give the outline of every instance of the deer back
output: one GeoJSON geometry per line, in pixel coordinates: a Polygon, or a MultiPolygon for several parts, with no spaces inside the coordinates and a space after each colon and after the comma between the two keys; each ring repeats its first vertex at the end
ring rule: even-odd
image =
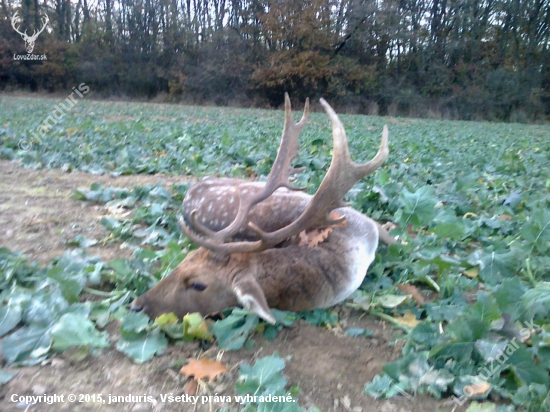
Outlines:
{"type": "MultiPolygon", "coordinates": [[[[226,228],[237,216],[241,196],[256,195],[264,188],[265,182],[249,182],[237,179],[213,178],[207,178],[189,188],[183,203],[183,218],[185,222],[196,230],[190,217],[192,211],[197,210],[196,220],[209,229],[217,232],[226,228]]],[[[252,207],[248,215],[251,222],[267,232],[272,232],[282,228],[296,220],[305,209],[312,197],[302,192],[292,191],[285,188],[279,188],[268,198],[252,207]]],[[[236,240],[259,240],[258,234],[247,226],[243,226],[231,239],[236,240]]]]}

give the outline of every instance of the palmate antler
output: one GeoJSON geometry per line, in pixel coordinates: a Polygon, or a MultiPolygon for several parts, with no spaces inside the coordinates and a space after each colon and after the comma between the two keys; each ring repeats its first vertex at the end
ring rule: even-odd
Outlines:
{"type": "Polygon", "coordinates": [[[388,143],[388,129],[384,125],[380,149],[373,159],[362,165],[354,163],[351,159],[344,127],[337,115],[330,105],[322,98],[320,102],[331,120],[334,144],[332,161],[328,171],[317,191],[304,211],[296,220],[287,226],[273,232],[265,232],[253,223],[248,221],[248,213],[253,206],[266,199],[279,187],[285,187],[295,190],[299,189],[289,185],[288,177],[300,170],[291,167],[290,162],[297,155],[299,134],[307,121],[309,104],[307,99],[302,120],[296,124],[292,124],[290,98],[285,93],[285,124],[282,139],[276,159],[263,190],[255,196],[245,197],[239,196],[240,206],[235,220],[226,228],[218,232],[214,232],[202,225],[196,218],[197,210],[192,211],[190,217],[191,225],[207,236],[203,237],[194,232],[181,218],[180,223],[184,232],[193,242],[210,250],[224,254],[243,252],[258,252],[272,247],[288,239],[306,229],[324,227],[339,223],[346,219],[344,215],[333,219],[330,215],[331,210],[344,206],[343,197],[360,179],[372,173],[385,162],[389,154],[388,143]],[[246,225],[259,235],[260,240],[256,241],[228,242],[226,241],[246,225]]]}
{"type": "Polygon", "coordinates": [[[247,222],[249,212],[252,207],[271,196],[275,190],[281,187],[285,187],[291,190],[304,190],[304,188],[299,188],[292,186],[289,182],[290,176],[303,170],[305,168],[293,168],[290,164],[298,152],[299,147],[298,140],[300,133],[308,120],[309,112],[309,98],[306,101],[302,118],[298,123],[294,124],[292,120],[291,105],[288,93],[285,93],[285,120],[282,138],[275,161],[269,174],[265,185],[261,191],[254,196],[239,197],[240,203],[236,218],[229,226],[217,232],[211,230],[200,223],[195,217],[196,211],[191,212],[192,222],[195,228],[211,239],[217,244],[222,244],[237,233],[247,222]]]}

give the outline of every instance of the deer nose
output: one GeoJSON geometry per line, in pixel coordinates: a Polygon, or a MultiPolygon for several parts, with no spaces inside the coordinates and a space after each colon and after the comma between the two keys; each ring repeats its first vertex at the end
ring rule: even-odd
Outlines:
{"type": "Polygon", "coordinates": [[[133,301],[130,307],[130,310],[135,312],[139,312],[143,310],[143,305],[139,304],[137,301],[133,301]]]}

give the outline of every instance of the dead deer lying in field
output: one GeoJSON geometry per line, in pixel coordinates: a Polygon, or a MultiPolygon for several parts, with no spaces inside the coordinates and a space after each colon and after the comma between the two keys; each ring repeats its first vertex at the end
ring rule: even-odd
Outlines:
{"type": "Polygon", "coordinates": [[[285,93],[285,121],[283,135],[276,159],[265,183],[223,178],[208,178],[190,188],[183,203],[183,218],[179,221],[187,236],[201,247],[192,253],[168,276],[132,303],[132,310],[142,310],[152,317],[171,312],[181,317],[190,312],[199,312],[204,315],[218,312],[229,307],[241,305],[271,323],[276,322],[268,307],[284,310],[300,311],[332,306],[344,300],[360,286],[375,255],[379,238],[385,243],[394,243],[393,238],[376,222],[345,204],[342,199],[358,180],[372,173],[388,158],[388,130],[384,125],[380,149],[373,159],[362,165],[355,164],[351,159],[343,125],[335,112],[324,99],[320,101],[332,123],[334,145],[332,162],[326,175],[315,195],[307,195],[289,183],[289,176],[301,170],[289,165],[298,152],[298,137],[308,118],[309,104],[307,99],[300,123],[293,124],[289,97],[285,93]]]}

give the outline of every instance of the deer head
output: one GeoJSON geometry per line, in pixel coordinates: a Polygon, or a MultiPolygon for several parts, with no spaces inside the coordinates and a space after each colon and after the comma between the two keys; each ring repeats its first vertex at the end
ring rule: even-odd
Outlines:
{"type": "Polygon", "coordinates": [[[28,36],[26,32],[21,32],[18,26],[22,21],[18,16],[16,11],[11,20],[12,26],[15,31],[20,34],[24,41],[25,41],[25,45],[27,53],[32,53],[35,45],[35,42],[39,34],[43,32],[47,25],[49,21],[47,14],[44,14],[41,19],[42,23],[42,28],[34,32],[32,36],[28,36]]]}
{"type": "Polygon", "coordinates": [[[351,160],[344,128],[336,113],[324,99],[319,100],[331,120],[334,145],[331,165],[316,193],[311,197],[289,183],[289,176],[302,170],[293,168],[290,164],[298,151],[298,137],[308,119],[309,103],[307,99],[302,118],[297,124],[292,121],[290,99],[285,93],[285,121],[282,138],[276,159],[265,183],[256,183],[230,179],[206,179],[190,188],[184,200],[183,215],[180,223],[185,234],[201,248],[189,254],[173,272],[132,303],[132,310],[143,310],[152,317],[169,312],[182,316],[190,312],[214,313],[235,305],[242,305],[269,322],[275,323],[269,307],[275,307],[284,310],[304,310],[330,306],[343,300],[359,287],[374,256],[380,235],[380,228],[374,221],[347,206],[343,201],[344,196],[359,179],[370,174],[384,163],[388,155],[388,130],[384,125],[380,149],[373,159],[364,164],[356,164],[351,160]],[[308,231],[322,231],[321,241],[308,242],[308,231]]]}

